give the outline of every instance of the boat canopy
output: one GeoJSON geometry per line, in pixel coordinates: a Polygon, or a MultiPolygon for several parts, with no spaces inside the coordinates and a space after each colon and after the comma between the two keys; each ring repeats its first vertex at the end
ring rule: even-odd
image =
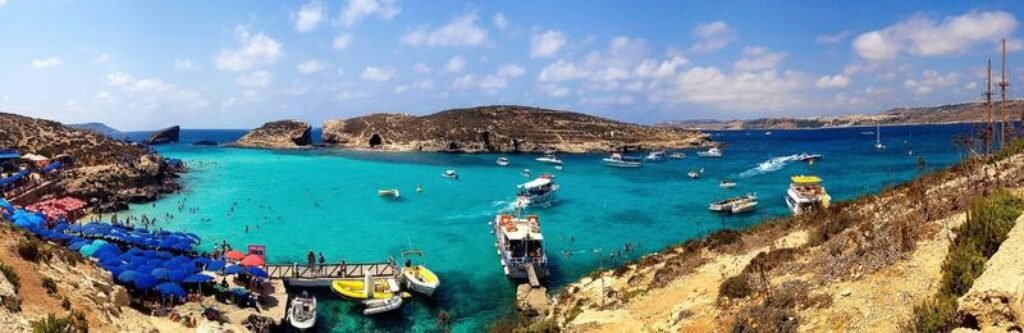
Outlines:
{"type": "Polygon", "coordinates": [[[545,186],[551,183],[551,179],[547,178],[541,177],[520,185],[519,184],[518,188],[525,188],[529,189],[534,188],[538,188],[544,186],[545,186]]]}
{"type": "Polygon", "coordinates": [[[819,177],[815,176],[811,176],[799,175],[800,176],[795,176],[791,177],[791,179],[793,183],[802,184],[812,184],[821,183],[822,179],[819,177]]]}

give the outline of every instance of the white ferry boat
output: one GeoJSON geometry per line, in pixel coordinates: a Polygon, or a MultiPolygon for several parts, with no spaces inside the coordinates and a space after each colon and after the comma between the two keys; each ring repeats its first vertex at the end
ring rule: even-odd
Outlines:
{"type": "Polygon", "coordinates": [[[716,147],[712,147],[714,148],[711,148],[706,151],[701,151],[697,153],[698,156],[704,158],[715,158],[722,157],[722,153],[720,149],[716,147]]]}
{"type": "Polygon", "coordinates": [[[627,168],[634,168],[642,166],[642,161],[640,158],[631,156],[625,156],[619,153],[614,153],[608,157],[603,159],[604,164],[608,166],[614,167],[627,168]]]}
{"type": "Polygon", "coordinates": [[[811,210],[828,208],[831,198],[824,188],[821,184],[821,178],[814,176],[808,176],[800,175],[791,177],[791,183],[786,195],[785,199],[788,206],[794,215],[798,215],[811,210]]]}
{"type": "Polygon", "coordinates": [[[554,176],[548,174],[544,174],[539,177],[526,183],[521,184],[517,186],[518,194],[518,199],[523,207],[530,206],[549,206],[555,200],[557,191],[560,186],[553,181],[554,176]]]}
{"type": "Polygon", "coordinates": [[[549,275],[548,260],[546,255],[538,216],[530,215],[525,218],[520,218],[506,214],[501,214],[496,216],[495,220],[492,224],[496,242],[497,252],[505,275],[509,278],[519,280],[529,278],[529,271],[531,266],[539,280],[549,275]]]}

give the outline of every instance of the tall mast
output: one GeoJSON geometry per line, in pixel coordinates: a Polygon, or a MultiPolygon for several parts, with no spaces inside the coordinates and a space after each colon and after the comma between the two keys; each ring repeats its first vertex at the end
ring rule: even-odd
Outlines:
{"type": "Polygon", "coordinates": [[[995,131],[995,125],[993,121],[992,92],[992,72],[991,59],[988,59],[986,88],[986,92],[983,94],[986,99],[985,103],[987,110],[988,132],[984,137],[986,154],[990,153],[993,142],[993,138],[995,131]]]}
{"type": "Polygon", "coordinates": [[[1005,37],[1002,41],[1002,52],[1001,75],[1001,80],[998,84],[1000,88],[1001,98],[1001,102],[999,110],[1001,119],[1000,132],[1000,149],[1005,145],[1005,136],[1006,116],[1005,112],[1006,94],[1006,88],[1010,85],[1006,78],[1006,48],[1005,37]]]}

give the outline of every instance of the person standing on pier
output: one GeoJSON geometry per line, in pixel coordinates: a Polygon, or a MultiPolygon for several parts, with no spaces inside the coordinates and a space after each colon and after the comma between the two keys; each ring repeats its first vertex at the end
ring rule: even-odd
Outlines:
{"type": "Polygon", "coordinates": [[[307,259],[308,267],[311,272],[313,271],[316,260],[316,256],[312,250],[313,249],[309,249],[307,256],[307,259]]]}
{"type": "Polygon", "coordinates": [[[319,254],[318,258],[320,269],[321,274],[325,273],[325,258],[322,252],[317,253],[319,254]]]}

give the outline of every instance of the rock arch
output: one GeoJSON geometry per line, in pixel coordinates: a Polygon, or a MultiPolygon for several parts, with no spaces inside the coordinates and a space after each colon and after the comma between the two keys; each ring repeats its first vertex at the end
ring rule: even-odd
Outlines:
{"type": "Polygon", "coordinates": [[[383,141],[380,135],[376,133],[373,133],[369,139],[368,141],[369,145],[371,148],[376,147],[383,145],[383,141]]]}

